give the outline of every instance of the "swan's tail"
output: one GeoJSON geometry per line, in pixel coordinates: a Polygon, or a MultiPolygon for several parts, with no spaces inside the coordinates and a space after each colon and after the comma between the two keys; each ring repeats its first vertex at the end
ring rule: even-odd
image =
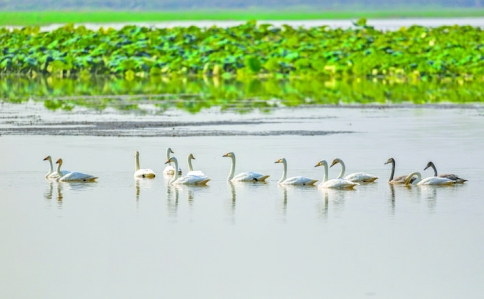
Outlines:
{"type": "Polygon", "coordinates": [[[271,175],[263,175],[265,176],[261,176],[260,178],[255,179],[255,181],[261,182],[265,182],[265,180],[271,175]]]}

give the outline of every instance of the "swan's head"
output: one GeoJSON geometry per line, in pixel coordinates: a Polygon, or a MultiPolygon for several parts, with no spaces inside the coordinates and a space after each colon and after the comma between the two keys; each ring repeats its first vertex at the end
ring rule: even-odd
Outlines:
{"type": "Polygon", "coordinates": [[[190,159],[195,159],[195,156],[194,158],[193,154],[190,153],[188,157],[190,159]]]}
{"type": "Polygon", "coordinates": [[[429,161],[424,169],[425,170],[429,168],[430,167],[434,166],[433,162],[429,161]]]}
{"type": "Polygon", "coordinates": [[[393,158],[389,158],[390,159],[386,160],[388,161],[383,164],[395,163],[395,160],[393,158]]]}
{"type": "Polygon", "coordinates": [[[280,158],[282,159],[279,159],[273,163],[285,163],[286,162],[285,158],[280,158]]]}
{"type": "Polygon", "coordinates": [[[329,167],[332,167],[337,164],[341,162],[342,161],[338,158],[337,158],[333,160],[331,166],[329,167]]]}
{"type": "Polygon", "coordinates": [[[233,152],[229,152],[222,156],[223,157],[231,157],[231,158],[235,157],[235,156],[233,152]]]}
{"type": "Polygon", "coordinates": [[[166,164],[168,164],[172,162],[176,162],[178,160],[174,157],[172,157],[168,159],[165,163],[166,164]]]}
{"type": "Polygon", "coordinates": [[[56,163],[57,164],[58,164],[62,165],[63,161],[61,158],[57,160],[56,163]]]}
{"type": "Polygon", "coordinates": [[[174,155],[174,153],[171,148],[167,148],[167,153],[170,154],[168,153],[173,153],[174,155]]]}
{"type": "Polygon", "coordinates": [[[51,156],[50,155],[46,157],[42,160],[44,161],[49,160],[47,161],[51,161],[51,156]]]}
{"type": "Polygon", "coordinates": [[[139,152],[137,151],[135,151],[135,157],[139,157],[139,152]]]}
{"type": "MultiPolygon", "coordinates": [[[[318,162],[315,166],[316,167],[322,166],[326,166],[326,168],[328,164],[327,163],[325,160],[322,160],[318,162]]],[[[334,161],[333,162],[335,165],[334,161]]]]}

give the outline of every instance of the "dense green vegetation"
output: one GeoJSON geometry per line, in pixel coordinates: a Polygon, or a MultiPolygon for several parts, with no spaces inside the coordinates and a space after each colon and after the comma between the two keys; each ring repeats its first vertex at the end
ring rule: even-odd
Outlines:
{"type": "Polygon", "coordinates": [[[38,27],[28,27],[21,29],[0,29],[0,72],[32,75],[43,74],[60,77],[73,76],[88,77],[92,75],[115,75],[127,78],[150,76],[214,76],[226,78],[265,77],[286,78],[323,78],[370,77],[417,78],[423,80],[435,78],[463,78],[467,80],[482,80],[484,75],[483,30],[467,26],[445,26],[437,28],[414,26],[396,31],[379,31],[366,24],[366,20],[360,18],[355,29],[332,29],[325,26],[309,28],[274,27],[269,24],[256,24],[255,20],[239,26],[224,28],[179,27],[162,29],[132,26],[127,26],[119,30],[109,28],[93,31],[81,26],[68,25],[49,32],[41,32],[38,27]]]}
{"type": "Polygon", "coordinates": [[[391,9],[387,10],[381,9],[368,9],[368,7],[361,7],[357,9],[341,9],[331,10],[326,8],[320,9],[283,9],[277,10],[245,9],[219,10],[221,9],[199,10],[164,11],[138,11],[134,13],[130,11],[102,11],[98,10],[94,11],[0,11],[0,26],[37,26],[53,24],[80,23],[118,23],[178,21],[217,20],[233,20],[240,21],[257,20],[261,21],[280,20],[306,20],[343,19],[354,20],[364,16],[369,19],[386,18],[423,18],[432,17],[436,18],[443,17],[484,17],[484,8],[453,8],[445,7],[391,9]]]}
{"type": "Polygon", "coordinates": [[[45,77],[25,78],[27,77],[0,77],[0,100],[10,103],[25,103],[31,100],[43,103],[48,109],[55,110],[59,109],[70,110],[79,107],[100,110],[109,108],[129,112],[143,112],[147,104],[161,112],[174,107],[194,113],[206,108],[217,107],[224,109],[235,109],[240,112],[256,109],[263,110],[280,106],[319,105],[350,105],[357,104],[366,105],[375,104],[379,105],[406,104],[440,104],[444,103],[461,104],[478,103],[484,94],[484,85],[479,82],[465,82],[461,80],[427,81],[401,81],[353,79],[341,80],[279,80],[274,78],[237,80],[226,80],[216,77],[207,77],[200,79],[192,79],[180,77],[155,77],[132,80],[105,77],[84,79],[45,77]]]}

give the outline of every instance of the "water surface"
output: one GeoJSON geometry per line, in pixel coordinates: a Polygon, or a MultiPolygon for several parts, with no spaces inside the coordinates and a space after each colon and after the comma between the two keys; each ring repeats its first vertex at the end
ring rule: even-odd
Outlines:
{"type": "MultiPolygon", "coordinates": [[[[258,136],[141,137],[117,137],[34,135],[4,135],[0,137],[0,231],[1,295],[5,298],[157,298],[161,296],[181,298],[312,298],[324,296],[332,298],[478,298],[483,296],[484,242],[482,236],[484,205],[480,189],[483,183],[484,114],[480,108],[437,109],[433,108],[348,108],[303,107],[272,110],[269,115],[256,111],[246,114],[208,110],[195,115],[177,110],[169,110],[161,116],[136,116],[139,121],[158,121],[171,117],[181,122],[220,120],[242,121],[265,118],[266,122],[259,124],[201,126],[204,131],[351,131],[347,133],[309,136],[298,134],[258,136]],[[316,187],[282,187],[277,184],[283,167],[273,162],[284,156],[288,161],[289,176],[302,175],[322,179],[323,170],[313,166],[321,159],[342,158],[349,172],[365,171],[379,176],[377,183],[357,187],[354,191],[320,190],[316,187]],[[441,173],[452,172],[470,180],[465,185],[440,188],[391,187],[386,183],[391,167],[383,164],[391,156],[397,160],[397,175],[421,170],[428,177],[432,172],[422,170],[431,159],[441,173]],[[195,154],[194,166],[212,178],[207,187],[169,186],[161,174],[165,165],[165,148],[171,146],[185,171],[187,153],[195,154]],[[66,169],[99,175],[99,182],[88,184],[46,182],[47,163],[41,160],[47,155],[63,158],[66,169]],[[237,154],[237,171],[256,171],[271,175],[267,184],[231,184],[226,181],[231,161],[221,156],[232,150],[237,154]],[[135,150],[140,150],[141,166],[155,170],[160,175],[150,181],[133,179],[135,150]]],[[[76,118],[75,114],[51,112],[27,105],[43,118],[73,118],[77,121],[122,121],[131,115],[109,117],[88,113],[76,118]]],[[[19,109],[6,111],[13,117],[22,115],[19,109]]],[[[329,172],[333,178],[340,172],[337,166],[329,172]]]]}

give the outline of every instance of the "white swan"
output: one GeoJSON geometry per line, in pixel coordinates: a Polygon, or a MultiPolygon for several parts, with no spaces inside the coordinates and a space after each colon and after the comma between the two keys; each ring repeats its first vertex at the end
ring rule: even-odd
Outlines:
{"type": "Polygon", "coordinates": [[[204,172],[202,171],[194,171],[193,168],[191,160],[193,159],[194,161],[195,157],[194,158],[193,154],[190,153],[187,158],[188,165],[189,171],[187,174],[188,175],[193,175],[206,176],[204,172]]]}
{"type": "Polygon", "coordinates": [[[149,169],[140,169],[139,156],[139,152],[137,151],[135,151],[135,168],[134,177],[137,178],[154,178],[156,174],[155,173],[153,170],[149,169]]]}
{"type": "MultiPolygon", "coordinates": [[[[365,182],[363,183],[369,182],[373,182],[378,179],[378,177],[373,175],[361,172],[357,172],[359,173],[353,173],[348,175],[343,178],[345,179],[354,182],[365,182]]],[[[342,165],[341,171],[338,177],[337,178],[342,180],[345,172],[345,165],[344,163],[341,159],[337,158],[335,159],[334,159],[330,167],[332,167],[338,163],[342,165]]]]}
{"type": "Polygon", "coordinates": [[[438,175],[437,172],[436,168],[433,162],[429,161],[427,165],[424,169],[425,170],[429,168],[429,167],[433,168],[435,177],[439,177],[446,178],[452,180],[456,183],[462,184],[468,180],[464,179],[463,179],[458,176],[454,174],[444,174],[438,175]]]}
{"type": "MultiPolygon", "coordinates": [[[[167,165],[164,170],[163,173],[165,176],[171,176],[175,174],[175,168],[171,165],[167,165]]],[[[166,159],[169,160],[170,158],[170,154],[173,153],[174,153],[171,148],[167,148],[166,155],[166,159]]],[[[178,168],[178,174],[181,175],[182,173],[182,172],[181,168],[178,168]]]]}
{"type": "Polygon", "coordinates": [[[339,178],[328,180],[328,165],[326,161],[324,160],[320,160],[315,166],[315,167],[324,166],[324,171],[325,171],[323,180],[318,186],[318,188],[324,188],[343,189],[351,189],[355,186],[360,184],[345,179],[339,178]]]}
{"type": "Polygon", "coordinates": [[[232,181],[247,182],[251,181],[252,182],[265,182],[265,180],[270,176],[268,175],[263,175],[259,173],[253,172],[246,172],[240,173],[234,177],[236,161],[235,155],[233,152],[229,152],[222,156],[223,157],[229,157],[233,160],[232,161],[230,172],[227,181],[232,181]]]}
{"type": "MultiPolygon", "coordinates": [[[[408,177],[404,175],[400,176],[394,178],[395,168],[395,161],[393,158],[389,158],[385,164],[387,164],[391,163],[392,165],[392,170],[389,178],[388,181],[389,184],[405,184],[405,179],[408,177]]],[[[411,183],[412,182],[416,179],[412,177],[411,179],[411,183]]]]}
{"type": "Polygon", "coordinates": [[[61,173],[60,177],[57,171],[54,171],[52,160],[50,155],[43,159],[43,161],[49,161],[50,166],[50,170],[49,171],[45,176],[46,179],[57,179],[69,173],[71,172],[67,170],[58,171],[61,173]]]}
{"type": "Polygon", "coordinates": [[[421,174],[418,172],[412,172],[406,177],[405,182],[406,185],[454,185],[455,183],[454,181],[446,178],[438,177],[435,176],[426,178],[425,179],[421,179],[421,174]],[[413,176],[417,176],[417,179],[416,179],[412,181],[413,176]]]}
{"type": "Polygon", "coordinates": [[[287,163],[285,158],[282,158],[274,162],[277,163],[282,163],[283,165],[283,174],[281,178],[278,182],[279,184],[290,185],[313,185],[319,180],[312,179],[307,177],[299,176],[288,178],[286,180],[287,168],[287,163]]]}
{"type": "MultiPolygon", "coordinates": [[[[203,175],[187,175],[183,177],[179,177],[178,171],[177,173],[176,171],[173,178],[170,182],[170,184],[175,184],[196,185],[206,185],[209,180],[210,182],[210,180],[207,176],[203,175]]],[[[178,162],[176,158],[174,157],[169,158],[165,163],[166,164],[173,162],[175,165],[175,169],[178,169],[178,162]]]]}
{"type": "Polygon", "coordinates": [[[57,172],[60,177],[57,181],[65,182],[69,182],[67,181],[74,182],[91,182],[95,181],[98,177],[92,175],[86,174],[79,172],[71,172],[63,176],[62,177],[62,173],[60,170],[61,167],[63,162],[62,159],[58,159],[55,164],[58,164],[56,173],[57,172]]]}

